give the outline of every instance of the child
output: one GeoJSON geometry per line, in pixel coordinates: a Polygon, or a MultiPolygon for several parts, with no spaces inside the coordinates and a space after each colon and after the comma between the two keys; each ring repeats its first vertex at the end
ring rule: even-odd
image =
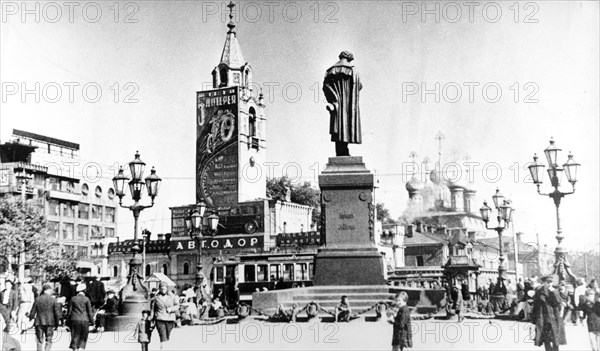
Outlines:
{"type": "Polygon", "coordinates": [[[401,351],[406,347],[412,347],[412,339],[411,322],[410,311],[407,305],[408,296],[406,292],[400,292],[395,297],[395,301],[399,309],[395,316],[388,319],[388,322],[393,323],[392,351],[401,351]]]}
{"type": "Polygon", "coordinates": [[[150,318],[150,310],[142,310],[142,319],[138,323],[137,327],[136,332],[138,336],[138,341],[141,345],[142,351],[148,351],[148,346],[150,342],[152,330],[150,318]]]}
{"type": "Polygon", "coordinates": [[[341,297],[341,301],[337,306],[336,310],[337,316],[336,321],[341,322],[349,322],[350,320],[351,310],[348,301],[348,297],[344,295],[344,296],[341,297]]]}
{"type": "Polygon", "coordinates": [[[579,310],[583,312],[587,317],[587,321],[589,336],[592,351],[600,351],[600,297],[596,298],[595,290],[591,289],[588,289],[585,296],[586,300],[582,302],[579,306],[579,310]]]}

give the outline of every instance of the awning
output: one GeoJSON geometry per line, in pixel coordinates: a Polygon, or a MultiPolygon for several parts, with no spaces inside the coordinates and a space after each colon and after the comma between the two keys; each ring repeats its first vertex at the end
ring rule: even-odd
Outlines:
{"type": "Polygon", "coordinates": [[[145,283],[159,283],[163,282],[167,284],[167,286],[171,286],[173,287],[177,285],[169,278],[169,277],[162,273],[154,273],[148,277],[145,281],[145,283]]]}

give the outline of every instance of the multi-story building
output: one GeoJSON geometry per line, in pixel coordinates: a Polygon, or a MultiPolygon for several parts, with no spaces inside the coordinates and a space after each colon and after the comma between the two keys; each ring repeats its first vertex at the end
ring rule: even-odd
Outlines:
{"type": "Polygon", "coordinates": [[[58,241],[66,253],[73,254],[78,258],[77,266],[81,272],[104,276],[108,274],[108,243],[117,240],[117,217],[118,199],[112,186],[112,170],[95,162],[86,162],[79,157],[79,144],[20,130],[13,130],[12,141],[0,145],[1,162],[0,167],[0,196],[21,194],[21,187],[16,177],[17,173],[24,172],[32,177],[26,186],[25,194],[27,198],[36,202],[42,207],[46,216],[50,237],[58,241]]]}

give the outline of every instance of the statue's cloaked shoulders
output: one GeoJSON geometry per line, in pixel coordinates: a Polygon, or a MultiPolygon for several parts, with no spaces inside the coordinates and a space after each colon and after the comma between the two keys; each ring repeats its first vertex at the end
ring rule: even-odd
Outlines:
{"type": "Polygon", "coordinates": [[[357,72],[353,65],[348,64],[347,62],[343,62],[340,60],[326,71],[325,77],[332,75],[342,74],[350,76],[358,74],[357,73],[357,72]]]}

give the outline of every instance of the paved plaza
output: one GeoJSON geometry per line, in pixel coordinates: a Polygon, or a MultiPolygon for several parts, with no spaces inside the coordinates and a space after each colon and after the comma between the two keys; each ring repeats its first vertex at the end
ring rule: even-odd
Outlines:
{"type": "MultiPolygon", "coordinates": [[[[287,324],[281,323],[267,323],[259,320],[249,319],[237,324],[229,324],[223,323],[206,326],[186,326],[174,329],[170,349],[175,350],[360,350],[390,350],[392,326],[386,322],[367,322],[359,320],[348,323],[328,323],[312,322],[287,324]]],[[[447,321],[414,321],[413,350],[544,350],[534,346],[530,334],[532,324],[507,321],[471,320],[467,319],[460,324],[447,321]]],[[[87,350],[140,350],[133,329],[119,333],[107,332],[100,334],[90,334],[87,350]]],[[[590,350],[586,327],[566,325],[568,344],[560,350],[590,350]]],[[[67,350],[70,335],[62,328],[57,336],[53,350],[67,350]]],[[[36,350],[35,337],[32,330],[21,336],[23,350],[36,350]]],[[[159,350],[158,334],[154,332],[150,350],[159,350]]]]}

